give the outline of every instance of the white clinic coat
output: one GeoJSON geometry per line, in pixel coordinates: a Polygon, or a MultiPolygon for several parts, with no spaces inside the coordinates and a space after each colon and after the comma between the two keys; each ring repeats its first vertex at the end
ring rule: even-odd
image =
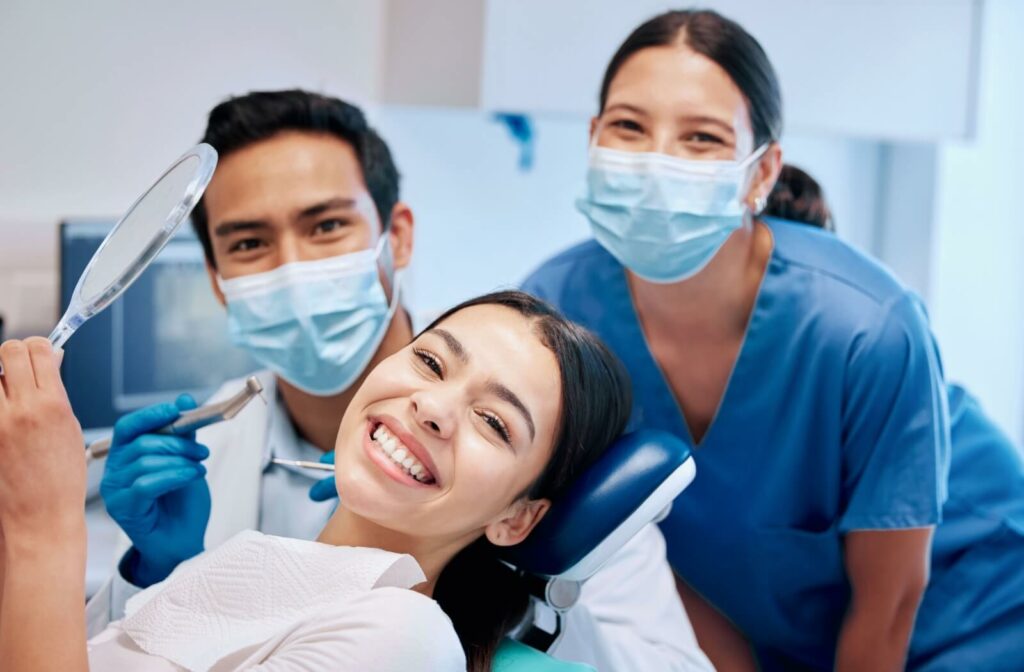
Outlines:
{"type": "MultiPolygon", "coordinates": [[[[665,542],[656,525],[649,525],[612,557],[583,587],[579,603],[567,614],[562,638],[549,653],[559,659],[590,664],[600,672],[696,672],[714,669],[697,644],[696,638],[675,589],[674,580],[665,556],[665,542]]],[[[212,501],[211,514],[205,537],[205,548],[214,549],[244,529],[258,529],[260,517],[260,498],[265,452],[273,408],[254,400],[235,419],[200,429],[196,440],[210,448],[210,457],[205,461],[212,501]]],[[[86,605],[89,636],[94,636],[123,614],[125,601],[138,590],[122,579],[115,566],[111,577],[86,605]]],[[[273,375],[262,372],[263,394],[270,404],[280,404],[273,375]]],[[[231,396],[244,386],[242,379],[227,382],[209,401],[214,402],[231,396]]],[[[115,557],[119,559],[131,544],[124,535],[115,557]]],[[[307,496],[306,490],[295,496],[307,496]]]]}

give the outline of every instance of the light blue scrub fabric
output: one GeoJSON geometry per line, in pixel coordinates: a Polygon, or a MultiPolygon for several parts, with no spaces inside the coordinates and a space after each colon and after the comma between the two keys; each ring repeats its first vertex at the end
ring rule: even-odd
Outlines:
{"type": "MultiPolygon", "coordinates": [[[[696,451],[697,477],[662,524],[674,568],[734,621],[753,640],[765,670],[832,669],[838,633],[849,598],[842,553],[842,536],[852,530],[905,528],[935,525],[942,519],[950,465],[950,432],[946,390],[937,351],[920,301],[882,267],[827,233],[802,225],[768,219],[774,247],[737,362],[718,412],[696,451]]],[[[969,640],[975,624],[1008,614],[1007,631],[1022,632],[1024,545],[1008,518],[1012,506],[984,506],[981,511],[953,507],[945,513],[954,535],[937,532],[932,586],[924,600],[910,654],[927,670],[948,669],[924,665],[937,652],[968,636],[970,669],[1003,669],[978,665],[988,654],[984,636],[969,640]],[[1006,561],[973,556],[975,542],[990,540],[1005,545],[1006,561]],[[939,593],[948,575],[960,575],[951,594],[939,593]],[[988,594],[1001,582],[1009,582],[997,600],[988,594]],[[965,612],[954,624],[944,614],[952,609],[965,612]]],[[[664,429],[693,442],[676,400],[651,354],[634,310],[622,266],[595,242],[589,240],[548,261],[527,280],[523,288],[555,303],[566,315],[596,331],[623,360],[633,379],[635,405],[631,426],[664,429]]],[[[952,480],[957,502],[1021,500],[1019,485],[992,492],[985,469],[974,466],[952,480]]],[[[1000,657],[1024,650],[1004,639],[1000,657]]],[[[988,434],[977,441],[988,446],[988,434]]]]}

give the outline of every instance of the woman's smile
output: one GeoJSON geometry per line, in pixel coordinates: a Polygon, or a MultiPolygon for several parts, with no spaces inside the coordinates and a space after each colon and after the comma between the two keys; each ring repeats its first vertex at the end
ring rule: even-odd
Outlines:
{"type": "Polygon", "coordinates": [[[388,416],[368,418],[364,438],[364,450],[373,463],[392,479],[402,484],[417,487],[441,487],[437,477],[437,469],[423,445],[407,432],[395,418],[388,416]]]}

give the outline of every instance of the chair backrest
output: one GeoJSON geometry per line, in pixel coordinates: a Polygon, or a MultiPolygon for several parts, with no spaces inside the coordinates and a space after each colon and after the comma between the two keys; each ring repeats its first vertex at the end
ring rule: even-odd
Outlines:
{"type": "Polygon", "coordinates": [[[647,524],[657,519],[694,478],[696,471],[689,446],[675,435],[655,430],[641,430],[623,436],[604,453],[598,461],[576,479],[567,492],[551,509],[526,541],[503,552],[502,559],[526,573],[545,578],[556,577],[578,581],[588,579],[612,555],[647,524]]]}
{"type": "Polygon", "coordinates": [[[668,512],[673,501],[694,479],[696,470],[689,446],[678,437],[663,431],[641,430],[623,436],[573,482],[566,494],[555,503],[525,542],[503,550],[501,559],[533,579],[531,588],[534,598],[534,611],[514,637],[540,651],[548,651],[561,634],[562,614],[574,605],[579,596],[582,582],[591,577],[615,553],[646,525],[661,520],[668,512]]]}

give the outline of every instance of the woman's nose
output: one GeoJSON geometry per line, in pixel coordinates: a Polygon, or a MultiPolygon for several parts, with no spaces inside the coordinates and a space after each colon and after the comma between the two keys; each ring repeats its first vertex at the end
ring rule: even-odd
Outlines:
{"type": "Polygon", "coordinates": [[[422,391],[414,393],[411,397],[413,415],[416,423],[435,436],[445,439],[450,438],[454,431],[455,423],[454,415],[450,409],[454,408],[454,403],[446,403],[441,392],[436,389],[430,392],[422,391]]]}

